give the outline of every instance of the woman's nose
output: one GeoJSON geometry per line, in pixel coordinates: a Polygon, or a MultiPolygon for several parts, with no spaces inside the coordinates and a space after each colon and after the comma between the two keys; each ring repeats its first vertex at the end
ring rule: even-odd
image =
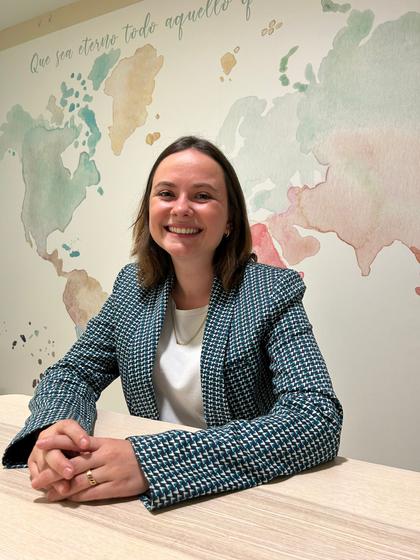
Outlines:
{"type": "Polygon", "coordinates": [[[176,215],[190,215],[193,211],[189,200],[187,196],[179,196],[176,200],[174,206],[173,204],[172,212],[176,215]]]}

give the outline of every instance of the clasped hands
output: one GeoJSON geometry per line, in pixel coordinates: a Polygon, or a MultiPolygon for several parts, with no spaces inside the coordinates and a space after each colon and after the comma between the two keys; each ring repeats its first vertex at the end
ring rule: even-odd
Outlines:
{"type": "Polygon", "coordinates": [[[147,479],[138,463],[130,442],[126,440],[89,436],[75,420],[61,420],[40,433],[36,443],[29,457],[28,462],[32,487],[46,492],[46,496],[49,501],[69,500],[79,502],[133,496],[143,493],[148,489],[147,479]],[[98,483],[92,485],[86,471],[91,471],[91,478],[98,483]]]}

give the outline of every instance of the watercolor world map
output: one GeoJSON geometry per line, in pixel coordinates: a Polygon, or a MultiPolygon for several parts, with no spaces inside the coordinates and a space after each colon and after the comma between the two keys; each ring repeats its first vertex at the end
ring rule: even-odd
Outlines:
{"type": "MultiPolygon", "coordinates": [[[[325,18],[329,12],[346,13],[345,24],[335,33],[331,45],[316,68],[307,60],[303,81],[290,82],[289,70],[299,52],[299,36],[287,52],[279,53],[278,96],[269,98],[253,95],[239,96],[226,112],[214,140],[231,159],[241,179],[250,210],[254,248],[261,262],[304,270],[304,259],[317,256],[321,249],[323,233],[334,233],[341,242],[354,250],[354,264],[363,276],[369,276],[372,264],[383,249],[397,242],[406,248],[408,258],[420,262],[420,157],[420,13],[408,12],[393,20],[376,24],[373,11],[351,9],[351,5],[321,2],[325,18]]],[[[99,197],[108,196],[102,184],[102,172],[96,158],[98,144],[107,143],[116,165],[129,139],[134,135],[150,146],[160,140],[158,115],[150,115],[149,108],[159,88],[159,76],[168,61],[150,37],[149,41],[128,53],[113,47],[95,57],[88,72],[70,72],[45,99],[41,115],[32,114],[20,103],[9,107],[5,120],[0,125],[0,164],[7,156],[19,159],[25,190],[21,212],[22,234],[40,257],[51,264],[56,275],[65,279],[63,299],[68,314],[79,332],[84,329],[88,320],[97,313],[107,296],[99,280],[77,265],[66,269],[62,255],[70,256],[76,263],[80,253],[67,244],[52,248],[48,238],[56,231],[65,232],[79,207],[85,203],[88,189],[95,189],[99,197]],[[99,95],[108,99],[110,127],[98,125],[96,103],[99,95]],[[71,151],[74,167],[66,165],[64,154],[71,151]],[[145,126],[153,117],[155,130],[147,132],[145,126]]],[[[240,43],[219,56],[220,80],[228,83],[241,61],[240,43]]],[[[287,25],[273,18],[261,32],[261,41],[281,31],[287,25]]],[[[420,297],[420,286],[413,285],[412,290],[420,297]]]]}

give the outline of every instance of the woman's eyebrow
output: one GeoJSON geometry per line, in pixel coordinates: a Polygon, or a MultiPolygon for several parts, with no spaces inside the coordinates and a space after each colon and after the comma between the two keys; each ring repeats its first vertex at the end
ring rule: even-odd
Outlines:
{"type": "Polygon", "coordinates": [[[153,189],[165,187],[175,188],[176,186],[175,184],[168,181],[161,181],[152,186],[153,189]]]}
{"type": "MultiPolygon", "coordinates": [[[[169,181],[160,181],[160,182],[152,186],[153,189],[165,187],[173,188],[177,188],[176,184],[169,181]]],[[[218,189],[214,186],[208,183],[204,182],[200,182],[192,185],[193,188],[208,188],[218,193],[218,189]]]]}
{"type": "Polygon", "coordinates": [[[195,188],[208,188],[214,191],[218,191],[218,190],[214,185],[204,182],[201,182],[191,185],[195,188]]]}

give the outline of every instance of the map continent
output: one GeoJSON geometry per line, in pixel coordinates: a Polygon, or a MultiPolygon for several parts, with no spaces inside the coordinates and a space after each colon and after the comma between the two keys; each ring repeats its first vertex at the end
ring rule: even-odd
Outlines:
{"type": "Polygon", "coordinates": [[[158,56],[155,48],[148,44],[143,47],[137,49],[133,56],[120,60],[105,84],[104,92],[113,98],[113,123],[109,130],[112,149],[115,155],[120,155],[125,142],[137,128],[145,124],[148,115],[147,107],[152,101],[152,95],[155,88],[155,78],[163,64],[163,56],[158,56]]]}
{"type": "MultiPolygon", "coordinates": [[[[267,101],[246,97],[234,102],[219,132],[218,141],[228,152],[236,151],[233,161],[242,176],[246,177],[245,187],[253,208],[265,208],[270,214],[265,220],[287,263],[294,265],[320,251],[320,243],[314,236],[302,234],[298,227],[319,232],[334,232],[339,239],[352,246],[362,275],[368,275],[375,257],[383,248],[400,241],[416,258],[420,244],[420,223],[418,217],[420,194],[418,179],[420,172],[419,150],[420,110],[418,95],[420,88],[420,13],[410,12],[393,21],[384,22],[373,29],[374,12],[351,10],[345,26],[335,36],[332,48],[322,61],[317,76],[309,63],[305,73],[308,82],[297,91],[272,100],[272,108],[265,112],[267,101]],[[399,80],[394,79],[392,68],[398,68],[399,80]],[[296,184],[296,169],[302,186],[296,184]],[[316,172],[324,179],[315,180],[316,172]],[[242,141],[238,150],[238,137],[242,141]]],[[[330,3],[328,7],[336,9],[338,5],[330,3]]]]}

